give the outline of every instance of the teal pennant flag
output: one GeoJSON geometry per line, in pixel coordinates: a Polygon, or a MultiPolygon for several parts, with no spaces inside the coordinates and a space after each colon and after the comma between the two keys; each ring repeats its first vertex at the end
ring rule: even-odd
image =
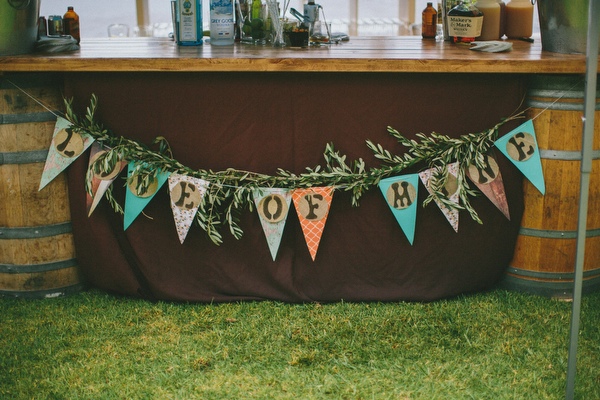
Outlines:
{"type": "Polygon", "coordinates": [[[512,131],[495,141],[495,145],[523,174],[540,192],[542,195],[545,194],[545,185],[541,162],[540,153],[538,146],[533,123],[532,120],[528,120],[512,131]]]}
{"type": "MultiPolygon", "coordinates": [[[[127,185],[124,213],[124,230],[126,230],[135,219],[143,210],[147,204],[151,201],[154,196],[167,180],[170,174],[171,173],[159,172],[155,180],[151,182],[146,192],[142,193],[137,193],[136,185],[137,179],[127,185]]],[[[135,162],[131,161],[128,165],[128,177],[132,175],[135,167],[135,162]]]]}
{"type": "Polygon", "coordinates": [[[419,174],[411,174],[407,175],[392,177],[384,179],[379,182],[379,187],[389,207],[397,221],[412,246],[414,240],[416,220],[419,174]]]}

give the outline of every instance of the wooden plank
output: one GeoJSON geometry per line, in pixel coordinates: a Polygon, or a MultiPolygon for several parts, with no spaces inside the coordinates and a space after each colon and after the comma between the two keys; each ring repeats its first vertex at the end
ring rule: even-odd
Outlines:
{"type": "Polygon", "coordinates": [[[540,40],[530,43],[517,40],[513,42],[513,50],[505,53],[488,53],[471,51],[468,45],[459,45],[447,42],[424,41],[419,37],[358,37],[342,44],[305,49],[277,48],[242,44],[214,47],[206,44],[198,47],[179,47],[167,38],[90,39],[82,41],[81,50],[70,54],[48,55],[38,54],[4,57],[0,58],[0,71],[52,71],[67,72],[90,71],[179,71],[206,72],[221,71],[244,72],[262,71],[367,72],[486,73],[562,73],[577,74],[585,72],[585,55],[542,52],[540,40]]]}

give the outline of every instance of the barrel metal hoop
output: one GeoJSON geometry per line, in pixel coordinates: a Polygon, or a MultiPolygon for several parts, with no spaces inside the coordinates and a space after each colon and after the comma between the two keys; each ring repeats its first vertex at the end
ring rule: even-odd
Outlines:
{"type": "MultiPolygon", "coordinates": [[[[509,266],[507,273],[523,277],[536,278],[540,279],[540,278],[556,280],[570,280],[572,281],[574,277],[574,273],[566,272],[545,272],[525,270],[520,268],[509,266]]],[[[583,279],[596,276],[600,279],[600,268],[596,268],[598,269],[588,270],[583,272],[583,279]]]]}
{"type": "Polygon", "coordinates": [[[32,150],[34,151],[12,152],[0,152],[0,165],[38,163],[45,162],[47,158],[48,154],[48,150],[32,150]]]}
{"type": "MultiPolygon", "coordinates": [[[[520,235],[543,238],[556,239],[577,239],[577,231],[556,231],[536,229],[534,228],[521,227],[519,231],[520,235]]],[[[586,238],[596,237],[600,236],[600,228],[598,229],[591,229],[586,231],[586,238]]]]}
{"type": "MultiPolygon", "coordinates": [[[[581,151],[555,150],[540,149],[540,157],[543,159],[551,159],[569,161],[577,161],[582,159],[581,151]]],[[[600,159],[600,150],[593,150],[592,155],[592,159],[600,159]]]]}
{"type": "Polygon", "coordinates": [[[0,296],[9,297],[24,298],[29,299],[52,298],[64,296],[71,294],[80,292],[86,288],[85,284],[80,283],[69,286],[51,289],[43,290],[25,291],[21,290],[21,291],[0,290],[0,296]]]}
{"type": "Polygon", "coordinates": [[[571,90],[549,89],[531,89],[527,92],[529,97],[538,97],[559,99],[563,98],[576,99],[583,99],[585,95],[584,90],[571,90]]]}
{"type": "Polygon", "coordinates": [[[0,240],[5,239],[29,239],[34,238],[55,236],[72,232],[72,227],[71,222],[66,222],[64,223],[31,227],[0,227],[0,240]]]}
{"type": "MultiPolygon", "coordinates": [[[[564,103],[558,102],[537,100],[533,99],[529,99],[527,102],[528,106],[533,108],[546,109],[565,111],[583,111],[584,107],[584,103],[564,103]]],[[[595,110],[600,110],[600,103],[596,101],[595,110]]]]}
{"type": "Polygon", "coordinates": [[[56,121],[57,117],[56,112],[47,111],[47,112],[24,113],[16,114],[0,114],[0,124],[15,124],[22,123],[43,122],[47,122],[56,121]]]}
{"type": "Polygon", "coordinates": [[[75,258],[65,260],[46,263],[32,264],[0,264],[0,273],[16,274],[25,273],[34,273],[45,272],[64,269],[78,266],[75,258]]]}

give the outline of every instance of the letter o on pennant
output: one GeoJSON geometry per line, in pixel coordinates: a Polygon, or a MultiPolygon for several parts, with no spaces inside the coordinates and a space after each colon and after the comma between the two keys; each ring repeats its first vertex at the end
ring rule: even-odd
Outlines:
{"type": "Polygon", "coordinates": [[[263,220],[273,224],[277,223],[285,219],[288,212],[288,207],[287,203],[285,199],[282,195],[278,194],[269,194],[261,199],[259,202],[257,211],[263,220]]]}

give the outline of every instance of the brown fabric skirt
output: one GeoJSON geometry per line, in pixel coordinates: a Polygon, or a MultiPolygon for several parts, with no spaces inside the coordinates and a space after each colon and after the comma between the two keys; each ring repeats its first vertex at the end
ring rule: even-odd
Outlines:
{"type": "MultiPolygon", "coordinates": [[[[376,301],[427,301],[491,288],[499,281],[511,259],[523,210],[521,173],[496,151],[512,216],[510,221],[483,195],[471,200],[484,224],[475,223],[465,211],[460,213],[459,232],[455,232],[435,204],[419,207],[414,242],[411,246],[376,187],[363,196],[359,207],[351,206],[348,194],[336,190],[315,262],[311,259],[295,211],[291,209],[276,260],[272,259],[256,212],[244,211],[241,223],[245,235],[238,241],[225,231],[223,245],[215,246],[195,223],[183,244],[179,243],[165,185],[125,232],[122,219],[104,199],[89,219],[86,214],[84,180],[88,157],[83,155],[69,169],[70,200],[77,256],[87,282],[106,291],[152,299],[199,302],[220,302],[269,299],[289,302],[376,301]]],[[[389,125],[408,137],[433,131],[454,136],[486,130],[519,109],[525,93],[525,77],[520,75],[459,74],[310,73],[75,73],[65,76],[66,96],[73,97],[76,109],[82,114],[93,92],[100,98],[97,119],[113,132],[149,144],[157,136],[167,137],[176,159],[189,167],[215,170],[234,168],[275,175],[278,167],[298,173],[323,163],[322,153],[329,141],[351,161],[362,157],[370,168],[380,165],[364,142],[368,139],[399,155],[404,149],[386,132],[389,125]]],[[[114,184],[117,197],[124,199],[124,182],[120,177],[114,184]]],[[[503,134],[518,125],[518,121],[501,127],[503,134]]],[[[421,184],[418,201],[424,201],[427,192],[421,184]]]]}

